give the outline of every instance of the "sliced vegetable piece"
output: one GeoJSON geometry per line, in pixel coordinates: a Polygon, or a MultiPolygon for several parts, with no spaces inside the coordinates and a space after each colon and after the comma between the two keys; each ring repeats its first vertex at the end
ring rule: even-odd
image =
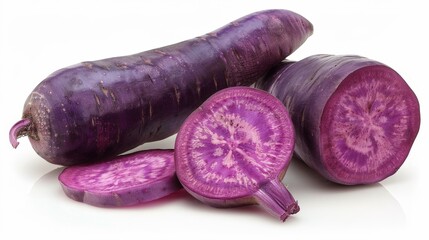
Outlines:
{"type": "Polygon", "coordinates": [[[92,205],[102,207],[117,207],[135,205],[164,197],[181,189],[182,187],[177,178],[175,173],[174,160],[174,150],[147,150],[120,156],[110,161],[97,163],[90,165],[78,165],[65,168],[59,176],[59,180],[66,195],[72,199],[92,205]]]}
{"type": "Polygon", "coordinates": [[[187,118],[178,133],[175,144],[175,157],[177,174],[180,181],[188,192],[201,201],[213,206],[222,207],[238,206],[258,203],[267,211],[283,221],[290,215],[299,212],[299,206],[287,189],[281,182],[292,156],[294,143],[294,132],[291,120],[285,108],[279,100],[263,91],[247,87],[232,87],[220,91],[212,96],[187,118]]]}

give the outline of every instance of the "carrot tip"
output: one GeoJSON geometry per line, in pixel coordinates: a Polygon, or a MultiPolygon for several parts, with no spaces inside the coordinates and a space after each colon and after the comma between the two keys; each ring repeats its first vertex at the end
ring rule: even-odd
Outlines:
{"type": "Polygon", "coordinates": [[[9,140],[11,144],[14,148],[17,148],[19,144],[20,143],[16,140],[20,137],[23,136],[25,136],[27,132],[31,122],[29,119],[21,119],[21,120],[14,124],[10,130],[9,135],[9,140]]]}

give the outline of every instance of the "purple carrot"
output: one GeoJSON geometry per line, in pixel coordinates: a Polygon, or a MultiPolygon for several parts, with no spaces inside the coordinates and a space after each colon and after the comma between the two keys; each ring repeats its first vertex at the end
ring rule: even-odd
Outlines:
{"type": "Polygon", "coordinates": [[[164,197],[181,189],[182,187],[175,174],[174,157],[174,150],[147,150],[117,157],[111,161],[97,163],[89,165],[78,165],[65,168],[59,176],[59,180],[66,195],[72,199],[92,205],[102,207],[115,207],[135,205],[164,197]]]}
{"type": "Polygon", "coordinates": [[[279,100],[263,91],[247,87],[233,87],[220,91],[212,96],[188,117],[180,129],[175,142],[175,156],[177,176],[184,187],[188,192],[201,201],[216,207],[229,207],[258,203],[267,211],[283,221],[290,215],[300,211],[297,203],[281,181],[289,164],[293,152],[294,140],[294,132],[291,120],[285,108],[279,100]]]}
{"type": "Polygon", "coordinates": [[[401,76],[391,68],[379,62],[358,56],[347,56],[315,55],[294,63],[284,63],[261,80],[257,82],[256,86],[269,92],[281,100],[288,109],[294,124],[297,136],[295,152],[304,162],[329,180],[346,185],[365,184],[381,181],[395,173],[403,163],[408,155],[419,130],[420,122],[420,113],[418,100],[413,92],[401,76]]]}
{"type": "Polygon", "coordinates": [[[301,45],[312,33],[313,29],[311,23],[298,14],[285,10],[267,10],[248,15],[206,35],[172,45],[128,56],[85,62],[56,71],[40,83],[29,96],[25,104],[22,118],[26,121],[10,131],[10,139],[13,146],[17,146],[16,138],[27,135],[35,151],[43,158],[52,163],[63,165],[70,165],[110,158],[146,142],[160,140],[176,133],[186,117],[213,93],[226,87],[251,84],[261,77],[274,65],[279,63],[301,45]]]}

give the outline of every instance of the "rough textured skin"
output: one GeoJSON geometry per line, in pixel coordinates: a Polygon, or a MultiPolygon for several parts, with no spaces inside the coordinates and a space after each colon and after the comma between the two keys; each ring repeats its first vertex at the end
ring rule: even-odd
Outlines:
{"type": "Polygon", "coordinates": [[[399,74],[384,64],[359,56],[347,56],[315,55],[296,62],[285,62],[268,74],[265,78],[257,82],[256,87],[266,90],[281,100],[288,109],[295,126],[296,134],[296,141],[295,152],[304,162],[328,179],[335,182],[348,185],[372,183],[380,181],[395,173],[405,160],[417,135],[420,124],[420,114],[418,100],[413,92],[399,74]]]}
{"type": "Polygon", "coordinates": [[[176,138],[175,151],[176,170],[179,179],[187,191],[200,200],[212,206],[223,207],[238,206],[258,202],[268,211],[283,220],[289,215],[298,211],[298,206],[288,191],[279,180],[288,166],[293,152],[294,142],[294,130],[287,111],[279,100],[263,91],[247,87],[232,87],[220,91],[212,96],[188,117],[180,129],[176,138]]]}
{"type": "Polygon", "coordinates": [[[117,207],[134,205],[153,200],[166,196],[181,189],[182,187],[175,174],[174,159],[174,150],[147,150],[117,157],[111,161],[88,165],[78,165],[65,168],[59,176],[59,180],[66,195],[72,199],[92,205],[102,207],[117,207]]]}
{"type": "Polygon", "coordinates": [[[70,165],[109,158],[139,145],[145,142],[159,140],[176,133],[183,120],[208,97],[217,91],[226,87],[252,84],[274,65],[278,63],[300,46],[312,33],[313,29],[311,23],[298,14],[285,10],[268,10],[250,14],[206,35],[172,45],[128,56],[85,62],[56,71],[39,84],[28,97],[24,107],[23,118],[31,119],[31,124],[20,130],[15,138],[28,135],[35,151],[42,157],[53,164],[70,165]]]}

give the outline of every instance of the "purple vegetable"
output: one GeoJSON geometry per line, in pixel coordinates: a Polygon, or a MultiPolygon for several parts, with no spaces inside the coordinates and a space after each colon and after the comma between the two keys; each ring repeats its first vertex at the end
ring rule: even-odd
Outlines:
{"type": "Polygon", "coordinates": [[[63,189],[67,196],[74,200],[101,207],[114,207],[135,205],[164,197],[181,189],[182,187],[177,178],[175,173],[174,158],[174,150],[147,150],[120,156],[111,161],[97,163],[90,165],[78,165],[65,168],[59,176],[59,179],[63,189]]]}
{"type": "Polygon", "coordinates": [[[257,87],[266,90],[281,100],[288,109],[295,127],[297,136],[295,152],[304,162],[329,180],[346,185],[363,184],[378,182],[395,173],[405,161],[419,130],[420,122],[420,113],[418,100],[413,92],[400,75],[389,67],[381,63],[359,56],[347,56],[315,55],[294,63],[284,63],[257,83],[257,87]]]}
{"type": "Polygon", "coordinates": [[[294,140],[294,132],[291,120],[285,108],[279,100],[263,91],[247,87],[233,87],[220,91],[212,96],[188,117],[178,132],[175,144],[175,156],[177,176],[186,190],[199,200],[213,206],[220,207],[227,207],[258,203],[267,211],[283,221],[290,215],[300,211],[297,203],[281,181],[289,164],[293,152],[294,140]]]}
{"type": "Polygon", "coordinates": [[[251,84],[264,75],[273,65],[277,64],[301,45],[312,33],[313,29],[311,23],[298,14],[285,10],[268,10],[251,14],[235,21],[211,33],[183,42],[133,55],[82,63],[56,71],[37,86],[26,100],[22,119],[10,130],[10,141],[15,148],[18,144],[17,137],[28,136],[35,151],[43,158],[52,163],[64,165],[70,165],[110,158],[146,142],[160,140],[177,132],[184,119],[205,100],[215,92],[226,87],[251,84]]]}

